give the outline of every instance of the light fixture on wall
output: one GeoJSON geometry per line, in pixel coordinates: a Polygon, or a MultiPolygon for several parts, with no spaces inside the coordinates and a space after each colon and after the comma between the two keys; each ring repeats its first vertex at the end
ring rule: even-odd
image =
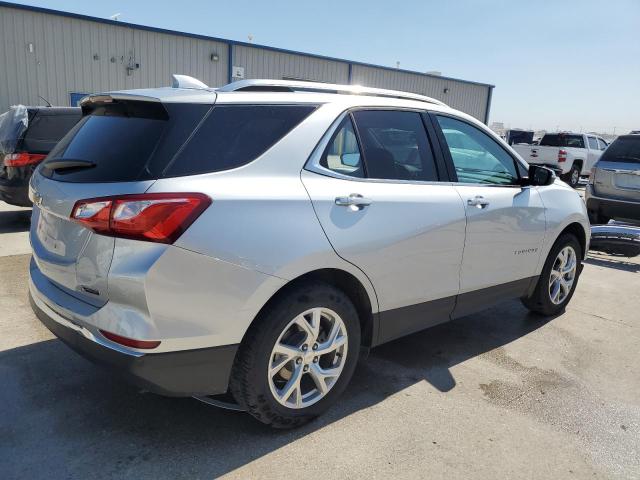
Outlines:
{"type": "Polygon", "coordinates": [[[448,94],[450,90],[448,87],[445,87],[443,91],[444,94],[448,94]]]}
{"type": "Polygon", "coordinates": [[[99,56],[97,53],[93,55],[93,60],[97,61],[98,59],[99,61],[99,56]]]}
{"type": "Polygon", "coordinates": [[[27,45],[27,49],[29,53],[33,53],[34,51],[34,44],[32,43],[28,43],[27,45]]]}
{"type": "Polygon", "coordinates": [[[219,59],[219,57],[217,53],[211,53],[210,58],[211,61],[213,62],[217,62],[219,59]]]}

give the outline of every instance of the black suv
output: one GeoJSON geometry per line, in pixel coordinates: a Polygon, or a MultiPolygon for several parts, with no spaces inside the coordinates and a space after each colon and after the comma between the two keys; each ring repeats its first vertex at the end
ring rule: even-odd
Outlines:
{"type": "Polygon", "coordinates": [[[0,116],[0,199],[10,204],[27,207],[32,205],[28,197],[28,183],[35,168],[59,141],[81,119],[81,109],[74,107],[31,107],[17,106],[0,116]]]}

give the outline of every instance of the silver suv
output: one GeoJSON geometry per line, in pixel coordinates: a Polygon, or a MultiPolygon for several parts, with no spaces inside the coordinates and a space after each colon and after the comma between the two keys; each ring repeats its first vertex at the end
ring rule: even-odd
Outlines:
{"type": "Polygon", "coordinates": [[[620,136],[609,146],[592,170],[589,182],[585,192],[585,198],[590,218],[593,223],[606,224],[612,218],[618,219],[640,221],[640,134],[620,136]]]}
{"type": "Polygon", "coordinates": [[[325,411],[346,388],[360,355],[376,345],[480,310],[507,298],[521,298],[529,309],[545,316],[560,313],[573,295],[589,240],[586,210],[578,194],[543,167],[529,166],[482,123],[433,99],[406,93],[349,86],[277,81],[244,81],[213,89],[183,78],[176,87],[116,92],[89,96],[82,102],[83,118],[57,146],[32,176],[30,195],[34,203],[31,236],[30,294],[35,313],[54,334],[87,357],[117,367],[146,389],[172,396],[202,396],[229,392],[240,406],[265,423],[280,428],[298,426],[325,411]]]}

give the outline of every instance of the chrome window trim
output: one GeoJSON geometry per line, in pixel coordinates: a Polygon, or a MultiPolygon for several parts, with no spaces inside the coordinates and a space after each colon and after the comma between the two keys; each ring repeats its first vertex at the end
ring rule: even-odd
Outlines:
{"type": "MultiPolygon", "coordinates": [[[[438,185],[451,185],[454,183],[447,180],[441,181],[432,181],[389,179],[379,179],[355,177],[339,173],[324,167],[320,163],[322,156],[335,132],[339,127],[343,120],[353,112],[360,110],[377,110],[408,111],[420,114],[429,112],[427,110],[399,107],[394,107],[356,106],[348,109],[342,112],[334,121],[322,137],[309,157],[303,168],[303,170],[338,179],[360,182],[394,184],[438,185]]],[[[432,139],[429,138],[432,148],[434,148],[432,139]]],[[[428,133],[425,127],[425,133],[428,137],[428,133]]]]}
{"type": "Polygon", "coordinates": [[[537,187],[532,185],[523,185],[525,186],[514,184],[499,184],[481,183],[459,182],[452,182],[453,185],[460,186],[488,187],[497,188],[515,188],[521,190],[530,188],[537,187]]]}

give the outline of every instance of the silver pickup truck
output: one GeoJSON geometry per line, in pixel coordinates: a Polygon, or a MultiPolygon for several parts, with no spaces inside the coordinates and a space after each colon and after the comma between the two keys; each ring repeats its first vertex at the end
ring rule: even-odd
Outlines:
{"type": "Polygon", "coordinates": [[[562,132],[545,134],[537,146],[518,144],[512,146],[520,156],[530,164],[537,164],[551,168],[566,182],[573,187],[577,186],[581,176],[588,176],[593,166],[607,147],[607,143],[601,138],[594,135],[577,133],[562,132]]]}

